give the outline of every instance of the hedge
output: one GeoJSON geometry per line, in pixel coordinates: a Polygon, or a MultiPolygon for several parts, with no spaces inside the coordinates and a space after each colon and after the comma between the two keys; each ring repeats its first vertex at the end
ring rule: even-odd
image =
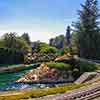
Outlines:
{"type": "Polygon", "coordinates": [[[9,48],[0,48],[0,64],[17,64],[25,62],[24,61],[24,55],[20,52],[14,49],[9,49],[11,48],[7,49],[9,48]]]}
{"type": "Polygon", "coordinates": [[[72,68],[72,66],[71,65],[60,62],[54,62],[53,61],[45,63],[49,66],[47,67],[54,68],[61,70],[71,70],[72,68]]]}

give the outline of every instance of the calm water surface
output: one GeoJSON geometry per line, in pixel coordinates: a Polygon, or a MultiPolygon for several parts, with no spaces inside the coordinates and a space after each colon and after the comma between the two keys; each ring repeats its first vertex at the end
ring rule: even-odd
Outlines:
{"type": "Polygon", "coordinates": [[[20,84],[15,84],[16,79],[17,80],[21,77],[25,75],[25,73],[29,71],[30,70],[23,70],[25,71],[21,71],[13,73],[8,73],[0,74],[0,91],[14,90],[26,89],[39,88],[52,87],[57,85],[55,84],[56,85],[46,84],[33,84],[33,85],[18,83],[20,84]]]}

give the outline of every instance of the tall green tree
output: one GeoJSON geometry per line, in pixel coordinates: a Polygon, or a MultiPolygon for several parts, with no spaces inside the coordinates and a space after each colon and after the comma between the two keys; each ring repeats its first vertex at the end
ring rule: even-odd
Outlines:
{"type": "Polygon", "coordinates": [[[23,53],[29,52],[31,49],[27,42],[28,41],[26,41],[21,37],[18,36],[17,33],[7,33],[3,35],[0,41],[2,42],[0,42],[1,46],[2,47],[7,48],[14,49],[18,51],[21,51],[23,53]]]}
{"type": "Polygon", "coordinates": [[[82,6],[82,10],[79,11],[79,20],[75,25],[75,27],[77,30],[78,35],[77,40],[77,46],[80,53],[80,56],[85,58],[100,59],[100,32],[98,19],[99,17],[98,4],[97,0],[86,0],[85,4],[83,5],[82,6]]]}
{"type": "Polygon", "coordinates": [[[3,38],[2,39],[4,42],[4,47],[9,48],[15,48],[16,44],[15,46],[16,42],[17,33],[16,35],[16,33],[7,33],[2,36],[3,38]]]}
{"type": "Polygon", "coordinates": [[[65,39],[64,35],[60,35],[54,38],[50,39],[49,43],[50,45],[55,47],[59,49],[66,47],[67,43],[66,45],[66,37],[65,39]]]}
{"type": "Polygon", "coordinates": [[[18,36],[17,33],[7,33],[3,35],[0,39],[0,63],[3,64],[10,64],[23,63],[25,60],[27,53],[31,52],[31,48],[28,44],[23,38],[18,36]]]}
{"type": "Polygon", "coordinates": [[[66,33],[66,38],[69,51],[72,51],[71,42],[71,30],[70,26],[67,26],[66,33]]]}
{"type": "Polygon", "coordinates": [[[72,52],[78,54],[79,54],[79,51],[77,47],[78,41],[78,33],[74,32],[72,32],[71,36],[71,40],[72,52]]]}
{"type": "Polygon", "coordinates": [[[30,44],[30,38],[28,33],[23,33],[21,37],[29,44],[30,44]]]}

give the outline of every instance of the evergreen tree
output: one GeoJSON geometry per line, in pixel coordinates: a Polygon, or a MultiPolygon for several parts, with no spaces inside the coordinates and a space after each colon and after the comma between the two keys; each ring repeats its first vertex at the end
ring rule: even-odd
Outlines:
{"type": "Polygon", "coordinates": [[[99,17],[98,4],[97,0],[86,0],[85,4],[83,5],[82,6],[82,10],[79,11],[79,20],[75,25],[75,27],[77,30],[78,35],[77,46],[80,53],[80,56],[85,58],[100,59],[100,33],[98,19],[99,17]]]}
{"type": "Polygon", "coordinates": [[[29,44],[30,44],[30,38],[28,33],[23,33],[21,37],[29,44]]]}
{"type": "Polygon", "coordinates": [[[71,45],[71,30],[70,26],[68,26],[66,32],[66,38],[69,51],[71,51],[72,50],[71,45]]]}
{"type": "Polygon", "coordinates": [[[69,25],[66,30],[66,39],[69,46],[71,42],[70,39],[71,41],[71,36],[70,32],[71,30],[69,25]]]}

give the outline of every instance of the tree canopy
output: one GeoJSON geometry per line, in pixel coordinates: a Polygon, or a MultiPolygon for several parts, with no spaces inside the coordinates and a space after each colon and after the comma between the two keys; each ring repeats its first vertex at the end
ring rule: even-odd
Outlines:
{"type": "Polygon", "coordinates": [[[0,46],[6,48],[14,49],[22,51],[24,53],[25,52],[29,52],[31,49],[29,45],[27,43],[27,41],[26,41],[21,37],[18,36],[17,33],[8,33],[4,34],[0,40],[0,46]]]}
{"type": "Polygon", "coordinates": [[[100,31],[98,18],[99,18],[98,4],[97,0],[86,0],[85,4],[83,5],[82,6],[82,10],[79,11],[79,19],[75,24],[75,28],[77,32],[78,35],[77,40],[77,47],[80,53],[80,56],[86,58],[100,59],[100,31]]]}
{"type": "Polygon", "coordinates": [[[55,47],[59,49],[66,47],[67,43],[66,45],[66,39],[64,35],[60,35],[54,38],[50,39],[49,43],[50,45],[55,47]]]}
{"type": "Polygon", "coordinates": [[[30,44],[30,38],[28,33],[23,33],[21,37],[29,44],[30,44]]]}
{"type": "Polygon", "coordinates": [[[24,63],[24,58],[27,54],[27,53],[31,52],[31,48],[28,44],[27,41],[26,41],[21,37],[18,36],[17,33],[7,33],[3,35],[0,39],[0,52],[1,50],[0,55],[0,62],[3,63],[3,62],[8,64],[11,63],[9,64],[14,63],[18,63],[19,61],[19,63],[23,61],[24,63]]]}

